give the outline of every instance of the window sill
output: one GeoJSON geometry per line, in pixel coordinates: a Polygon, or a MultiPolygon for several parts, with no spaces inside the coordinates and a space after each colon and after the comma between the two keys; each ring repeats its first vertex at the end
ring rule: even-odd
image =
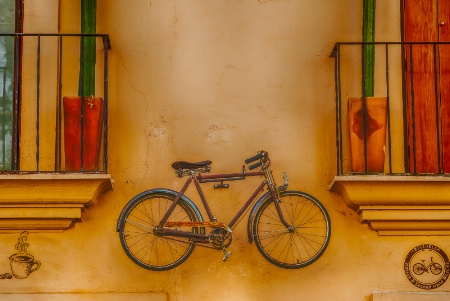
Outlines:
{"type": "Polygon", "coordinates": [[[380,235],[450,235],[450,177],[438,176],[396,176],[374,175],[354,175],[349,176],[336,176],[330,187],[330,191],[337,193],[343,198],[347,206],[358,213],[362,223],[366,223],[380,235]]]}
{"type": "Polygon", "coordinates": [[[80,173],[74,174],[41,173],[37,174],[0,175],[0,232],[25,231],[63,231],[72,227],[74,223],[82,221],[82,213],[85,209],[94,204],[100,194],[112,189],[112,181],[109,174],[84,174],[80,173]]]}

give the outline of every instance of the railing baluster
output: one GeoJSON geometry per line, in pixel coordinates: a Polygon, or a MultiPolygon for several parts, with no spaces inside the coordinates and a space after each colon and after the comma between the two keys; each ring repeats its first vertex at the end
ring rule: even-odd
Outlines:
{"type": "Polygon", "coordinates": [[[62,130],[61,132],[62,124],[62,84],[63,60],[64,62],[63,53],[63,37],[59,35],[58,39],[59,55],[59,59],[57,63],[58,65],[58,76],[57,78],[58,92],[56,104],[56,116],[57,114],[56,123],[55,160],[55,167],[56,171],[61,171],[62,157],[62,130]]]}
{"type": "Polygon", "coordinates": [[[338,174],[341,174],[343,171],[343,157],[342,142],[341,144],[342,138],[342,119],[341,106],[342,108],[341,100],[342,98],[340,86],[341,86],[340,69],[340,60],[341,50],[340,43],[336,43],[330,56],[335,58],[335,90],[336,112],[335,116],[336,136],[336,141],[335,139],[336,147],[336,153],[337,159],[336,166],[338,174]]]}
{"type": "Polygon", "coordinates": [[[364,174],[367,174],[368,170],[368,160],[367,139],[367,106],[366,83],[366,79],[364,75],[366,74],[366,64],[364,63],[366,56],[366,52],[365,48],[367,47],[367,44],[363,43],[361,48],[362,50],[362,105],[362,110],[363,132],[363,136],[364,158],[364,174]]]}
{"type": "Polygon", "coordinates": [[[20,99],[19,91],[20,91],[19,87],[21,68],[20,51],[21,39],[22,39],[20,35],[16,34],[14,37],[14,84],[13,103],[12,108],[13,112],[12,139],[12,159],[11,171],[15,172],[19,171],[20,162],[19,151],[19,109],[19,97],[20,99]]]}
{"type": "Polygon", "coordinates": [[[41,56],[41,37],[39,36],[36,38],[38,39],[37,54],[37,65],[36,67],[37,73],[36,83],[37,82],[36,88],[37,86],[36,93],[36,107],[37,105],[36,112],[36,171],[39,171],[40,146],[40,74],[41,60],[40,62],[41,56]]]}
{"type": "Polygon", "coordinates": [[[410,66],[410,74],[411,96],[411,115],[412,125],[411,123],[412,130],[413,162],[413,174],[417,174],[417,165],[416,146],[417,148],[416,142],[416,138],[415,117],[415,102],[414,81],[414,66],[413,62],[414,58],[413,51],[413,44],[411,43],[409,44],[410,48],[410,62],[409,60],[410,66]]]}
{"type": "Polygon", "coordinates": [[[391,129],[390,108],[390,94],[389,63],[389,46],[387,42],[385,45],[385,55],[386,67],[385,65],[386,71],[386,85],[387,107],[387,130],[388,152],[388,157],[389,173],[392,174],[392,156],[391,135],[391,129]]]}
{"type": "Polygon", "coordinates": [[[103,127],[103,133],[104,137],[103,146],[104,144],[103,153],[103,170],[107,173],[108,159],[108,147],[107,149],[108,141],[108,114],[107,116],[108,108],[108,81],[109,83],[108,74],[109,71],[108,66],[108,53],[107,49],[110,49],[109,39],[104,35],[102,39],[103,42],[103,46],[105,50],[104,55],[104,103],[103,114],[104,118],[103,127]]]}
{"type": "Polygon", "coordinates": [[[81,107],[81,143],[80,141],[81,149],[81,159],[80,157],[81,163],[81,170],[83,170],[84,166],[84,126],[85,120],[84,116],[85,112],[84,112],[85,90],[85,79],[84,81],[85,74],[84,69],[85,71],[85,59],[84,61],[85,55],[84,56],[85,46],[85,39],[82,37],[80,40],[80,75],[79,82],[81,101],[80,103],[81,107]]]}
{"type": "Polygon", "coordinates": [[[6,92],[6,83],[7,85],[6,76],[6,67],[0,67],[3,71],[2,94],[3,95],[2,100],[2,107],[3,118],[1,118],[1,129],[2,149],[2,165],[0,170],[2,170],[2,171],[6,169],[6,111],[7,113],[6,107],[7,103],[6,92]]]}
{"type": "Polygon", "coordinates": [[[433,43],[433,65],[435,96],[435,100],[436,118],[435,123],[436,121],[436,135],[437,151],[436,156],[437,154],[438,164],[438,173],[443,173],[443,167],[441,155],[440,156],[441,150],[441,136],[442,138],[440,127],[440,115],[439,94],[438,79],[437,56],[437,45],[433,43]]]}

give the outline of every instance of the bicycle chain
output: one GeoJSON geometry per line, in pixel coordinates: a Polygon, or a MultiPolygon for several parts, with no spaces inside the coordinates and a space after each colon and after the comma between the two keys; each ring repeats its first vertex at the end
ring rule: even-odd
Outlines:
{"type": "Polygon", "coordinates": [[[142,230],[149,229],[153,232],[153,231],[155,227],[149,227],[148,225],[141,223],[126,219],[125,218],[125,222],[135,226],[142,226],[142,230]]]}
{"type": "MultiPolygon", "coordinates": [[[[153,231],[154,227],[149,227],[148,225],[134,221],[126,219],[125,218],[125,222],[135,226],[143,226],[140,228],[146,228],[152,231],[153,231]]],[[[165,239],[188,244],[192,244],[192,243],[197,245],[197,242],[193,241],[188,241],[176,239],[168,237],[165,237],[165,239]]],[[[199,245],[199,246],[208,248],[215,249],[214,247],[199,245]]]]}
{"type": "MultiPolygon", "coordinates": [[[[214,246],[214,244],[209,241],[206,243],[207,242],[188,241],[176,239],[168,237],[163,238],[169,240],[187,244],[194,244],[197,246],[212,249],[218,250],[217,246],[214,246]],[[212,246],[208,246],[207,243],[210,243],[212,246]]],[[[148,225],[134,221],[126,219],[125,218],[125,222],[135,226],[141,226],[141,228],[151,230],[152,233],[155,227],[149,227],[148,225]]],[[[220,247],[219,250],[221,249],[220,247]]]]}

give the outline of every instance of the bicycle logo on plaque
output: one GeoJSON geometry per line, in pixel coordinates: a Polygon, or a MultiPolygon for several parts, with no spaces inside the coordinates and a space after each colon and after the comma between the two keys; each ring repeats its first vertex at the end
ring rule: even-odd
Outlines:
{"type": "Polygon", "coordinates": [[[444,284],[448,278],[450,273],[450,263],[448,257],[444,251],[438,247],[430,244],[424,244],[416,247],[411,250],[406,257],[404,264],[405,273],[409,281],[418,288],[429,290],[437,288],[444,284]]]}

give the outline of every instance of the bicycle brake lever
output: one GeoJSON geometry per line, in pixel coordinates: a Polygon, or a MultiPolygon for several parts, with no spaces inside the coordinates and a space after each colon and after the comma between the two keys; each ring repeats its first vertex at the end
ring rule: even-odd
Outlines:
{"type": "Polygon", "coordinates": [[[288,184],[288,180],[289,180],[287,176],[286,172],[283,172],[284,186],[286,186],[287,188],[288,184]]]}

